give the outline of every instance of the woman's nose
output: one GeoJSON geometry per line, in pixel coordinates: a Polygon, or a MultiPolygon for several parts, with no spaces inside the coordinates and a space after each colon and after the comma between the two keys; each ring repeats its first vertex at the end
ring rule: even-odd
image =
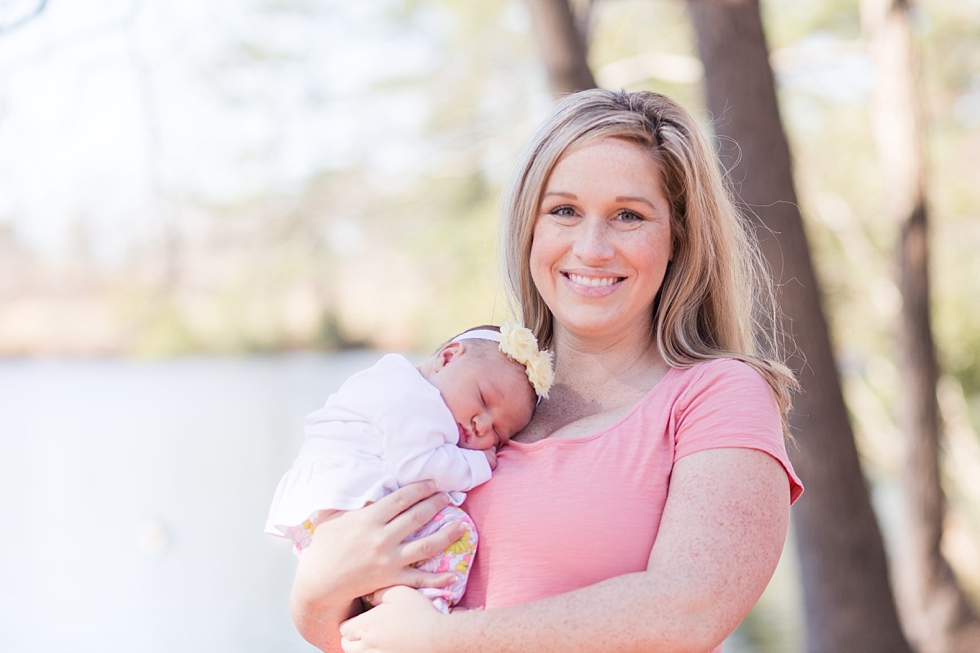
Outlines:
{"type": "Polygon", "coordinates": [[[604,220],[593,218],[586,218],[580,222],[573,247],[573,253],[585,263],[598,263],[608,261],[614,254],[614,248],[609,238],[607,226],[604,220]]]}

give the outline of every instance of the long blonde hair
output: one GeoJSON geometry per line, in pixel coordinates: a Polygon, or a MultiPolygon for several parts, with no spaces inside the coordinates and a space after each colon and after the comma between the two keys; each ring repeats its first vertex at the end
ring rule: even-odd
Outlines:
{"type": "Polygon", "coordinates": [[[568,95],[557,104],[553,114],[527,142],[502,199],[503,221],[501,245],[508,287],[526,325],[534,332],[541,347],[551,347],[554,334],[553,316],[531,280],[529,261],[534,228],[546,182],[559,159],[570,150],[601,138],[625,139],[642,147],[657,161],[671,212],[672,257],[653,307],[653,335],[662,358],[672,367],[685,367],[714,358],[737,358],[755,367],[771,386],[785,423],[797,381],[781,360],[779,321],[771,280],[747,220],[735,207],[708,142],[692,115],[665,95],[644,91],[632,93],[591,90],[568,95]]]}

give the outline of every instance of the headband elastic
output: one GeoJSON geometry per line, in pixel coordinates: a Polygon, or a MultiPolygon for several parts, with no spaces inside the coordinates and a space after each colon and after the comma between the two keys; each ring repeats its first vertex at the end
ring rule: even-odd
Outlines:
{"type": "Polygon", "coordinates": [[[457,342],[470,339],[477,339],[490,340],[499,343],[501,342],[501,333],[497,331],[486,329],[481,329],[464,332],[452,339],[451,342],[457,342]]]}

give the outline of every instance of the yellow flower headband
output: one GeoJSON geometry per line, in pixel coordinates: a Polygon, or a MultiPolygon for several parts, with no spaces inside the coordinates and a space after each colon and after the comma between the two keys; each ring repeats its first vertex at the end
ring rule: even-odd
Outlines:
{"type": "Polygon", "coordinates": [[[525,366],[527,376],[539,398],[547,398],[549,390],[554,380],[554,372],[552,366],[553,352],[538,349],[537,340],[530,330],[518,324],[503,322],[499,332],[488,329],[479,329],[466,332],[454,338],[452,342],[470,339],[483,339],[498,342],[500,350],[511,359],[525,366]]]}

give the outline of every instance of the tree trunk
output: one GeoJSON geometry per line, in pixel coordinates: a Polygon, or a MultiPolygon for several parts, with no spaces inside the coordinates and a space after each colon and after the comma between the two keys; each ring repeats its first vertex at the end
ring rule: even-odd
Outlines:
{"type": "Polygon", "coordinates": [[[876,86],[872,110],[872,122],[888,200],[886,208],[898,231],[896,256],[898,284],[903,300],[900,329],[901,424],[907,443],[904,485],[908,530],[898,551],[899,571],[894,578],[906,632],[922,653],[974,653],[980,650],[980,621],[968,602],[941,550],[946,501],[941,482],[939,451],[942,430],[937,398],[938,366],[930,319],[928,228],[925,190],[926,186],[921,108],[916,87],[917,53],[909,22],[909,3],[904,0],[862,0],[862,25],[877,68],[876,86]]]}
{"type": "Polygon", "coordinates": [[[538,41],[541,55],[546,67],[550,87],[553,94],[557,96],[596,87],[595,81],[587,62],[585,39],[576,24],[576,18],[567,0],[526,0],[531,16],[534,33],[538,41]]]}
{"type": "Polygon", "coordinates": [[[796,351],[789,361],[804,387],[791,416],[791,425],[800,450],[791,452],[794,465],[808,488],[795,508],[793,522],[799,551],[807,624],[807,650],[811,653],[903,653],[911,651],[899,624],[889,580],[885,552],[860,465],[834,359],[794,187],[790,153],[778,111],[775,86],[757,0],[689,0],[689,6],[704,67],[708,107],[713,112],[717,134],[737,142],[742,156],[731,176],[745,206],[758,223],[762,250],[781,289],[780,304],[796,351]]]}

